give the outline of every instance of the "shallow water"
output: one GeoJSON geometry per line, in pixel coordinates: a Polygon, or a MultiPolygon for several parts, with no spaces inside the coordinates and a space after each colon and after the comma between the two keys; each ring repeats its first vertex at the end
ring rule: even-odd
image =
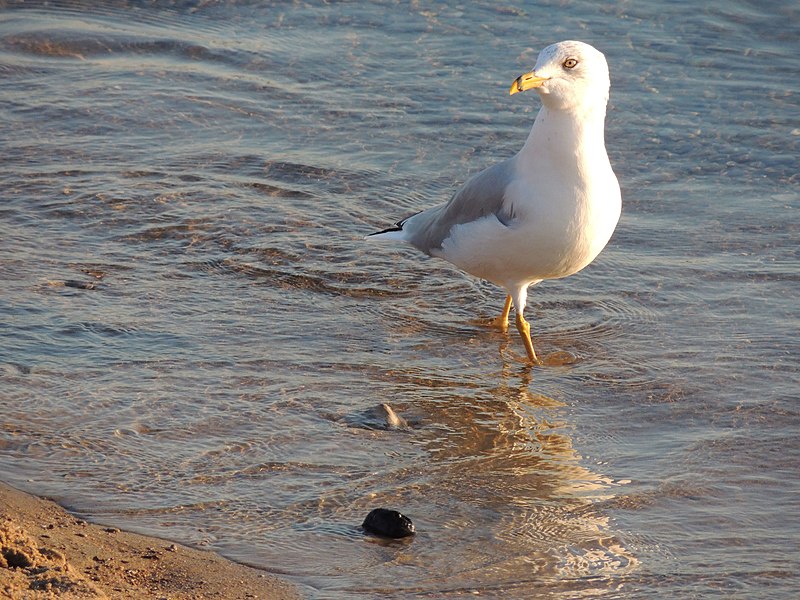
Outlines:
{"type": "Polygon", "coordinates": [[[424,4],[175,4],[114,3],[105,8],[6,3],[0,11],[1,126],[0,346],[0,477],[31,492],[50,495],[93,519],[220,551],[228,557],[285,574],[313,598],[388,597],[693,597],[792,598],[800,586],[798,347],[798,201],[800,14],[786,3],[723,2],[696,7],[657,3],[475,4],[456,9],[424,4]],[[509,82],[532,65],[541,46],[567,38],[583,39],[605,51],[613,73],[606,142],[623,188],[623,217],[613,240],[596,262],[579,275],[531,289],[529,314],[538,350],[578,356],[572,365],[529,369],[519,340],[476,323],[498,313],[504,293],[410,250],[367,245],[361,236],[448,197],[464,177],[519,149],[539,105],[534,93],[508,97],[509,82]],[[415,539],[386,543],[362,534],[358,525],[376,505],[397,508],[415,520],[415,539]],[[409,422],[408,429],[384,429],[377,407],[385,401],[409,422]]]}

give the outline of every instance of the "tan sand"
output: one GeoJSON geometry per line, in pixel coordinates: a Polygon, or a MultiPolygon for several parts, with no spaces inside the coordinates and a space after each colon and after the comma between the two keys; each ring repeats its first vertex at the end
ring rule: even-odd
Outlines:
{"type": "Polygon", "coordinates": [[[0,483],[0,597],[18,599],[171,599],[258,599],[284,600],[301,598],[300,593],[294,586],[262,571],[231,562],[211,552],[197,550],[156,538],[151,538],[89,523],[70,514],[55,503],[26,494],[0,483]]]}

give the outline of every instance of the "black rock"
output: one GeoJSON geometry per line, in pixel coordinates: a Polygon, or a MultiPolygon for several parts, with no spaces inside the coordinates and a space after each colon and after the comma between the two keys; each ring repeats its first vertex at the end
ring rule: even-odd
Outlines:
{"type": "Polygon", "coordinates": [[[408,429],[409,425],[406,420],[395,412],[389,404],[384,403],[380,405],[385,413],[385,427],[388,429],[408,429]]]}
{"type": "Polygon", "coordinates": [[[401,538],[410,536],[415,534],[415,528],[411,520],[396,510],[381,508],[376,508],[369,513],[362,524],[363,529],[374,534],[391,538],[401,538]]]}
{"type": "Polygon", "coordinates": [[[63,286],[77,289],[92,290],[96,289],[96,284],[93,282],[88,282],[72,280],[67,280],[63,282],[63,286]]]}

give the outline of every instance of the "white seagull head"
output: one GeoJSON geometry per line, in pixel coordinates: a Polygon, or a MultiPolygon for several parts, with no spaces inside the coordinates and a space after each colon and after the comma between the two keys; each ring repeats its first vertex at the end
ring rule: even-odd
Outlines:
{"type": "Polygon", "coordinates": [[[580,111],[600,105],[605,107],[609,94],[610,83],[608,65],[603,54],[590,45],[579,41],[563,41],[549,46],[541,51],[533,70],[518,77],[512,85],[510,91],[511,95],[530,89],[535,89],[541,97],[544,105],[554,110],[580,111]]]}

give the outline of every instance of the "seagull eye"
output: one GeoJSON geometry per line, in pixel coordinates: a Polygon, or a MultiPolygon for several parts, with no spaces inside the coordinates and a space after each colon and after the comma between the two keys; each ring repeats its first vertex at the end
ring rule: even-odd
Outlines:
{"type": "Polygon", "coordinates": [[[578,60],[574,58],[569,58],[564,61],[563,66],[568,69],[571,69],[578,65],[578,60]]]}

